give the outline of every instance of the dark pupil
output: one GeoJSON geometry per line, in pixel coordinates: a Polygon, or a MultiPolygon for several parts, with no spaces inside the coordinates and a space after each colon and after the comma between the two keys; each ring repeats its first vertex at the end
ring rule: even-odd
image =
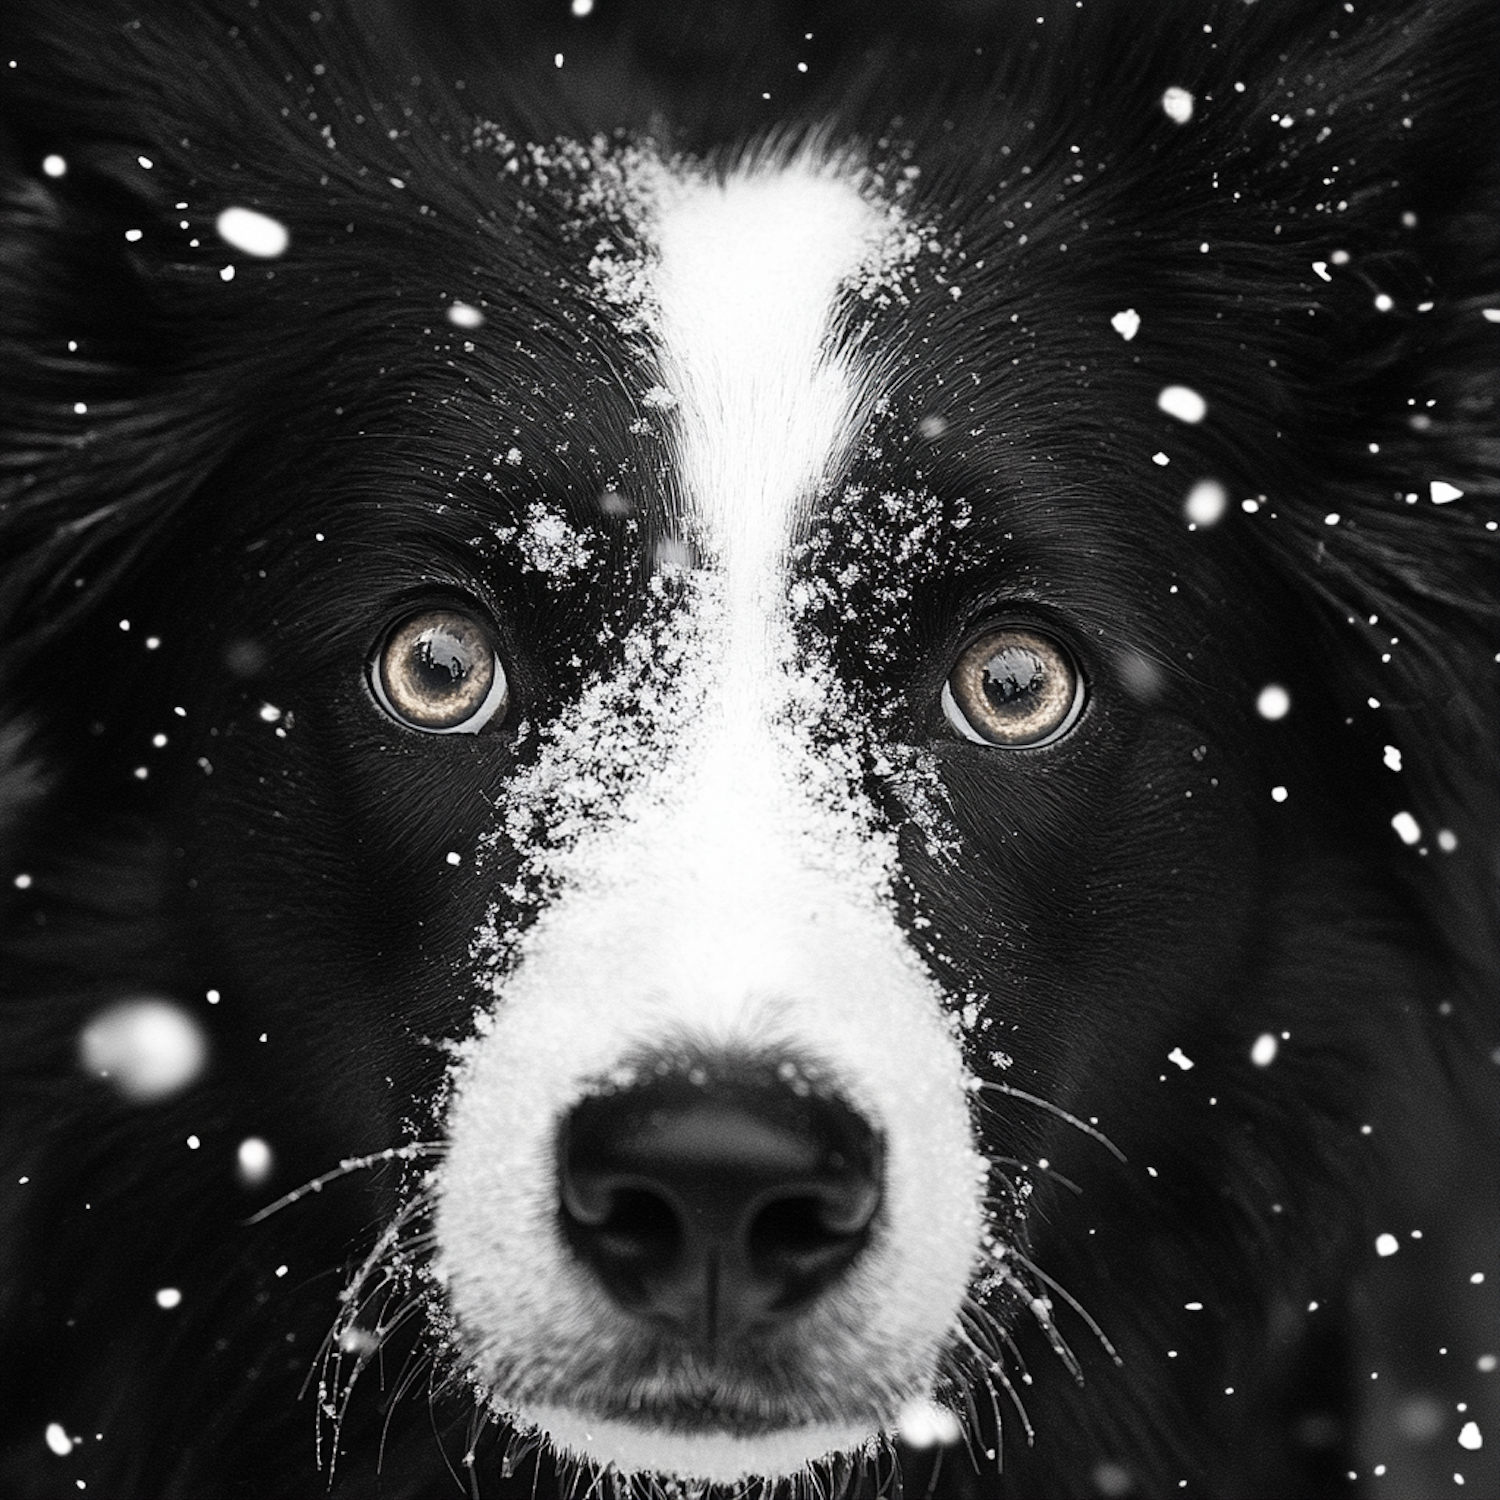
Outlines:
{"type": "Polygon", "coordinates": [[[1030,711],[1046,684],[1047,669],[1040,657],[1032,650],[1017,645],[998,650],[985,664],[983,671],[983,687],[986,699],[992,707],[1009,717],[1019,717],[1030,711]]]}
{"type": "Polygon", "coordinates": [[[411,655],[411,665],[414,684],[422,693],[434,697],[448,696],[473,670],[473,656],[465,644],[451,633],[437,627],[421,633],[413,644],[411,655]]]}

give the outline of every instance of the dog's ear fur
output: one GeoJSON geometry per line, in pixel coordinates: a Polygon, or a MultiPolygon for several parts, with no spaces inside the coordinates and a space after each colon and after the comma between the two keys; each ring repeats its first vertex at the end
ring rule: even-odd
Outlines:
{"type": "MultiPolygon", "coordinates": [[[[309,356],[304,325],[276,292],[277,265],[239,253],[216,233],[217,214],[231,204],[275,215],[295,209],[303,238],[328,247],[391,218],[361,181],[374,172],[386,184],[403,107],[398,86],[354,28],[329,27],[327,61],[309,73],[290,18],[268,7],[249,28],[233,5],[131,8],[106,2],[94,8],[30,9],[0,22],[0,54],[11,61],[0,106],[0,454],[0,554],[6,566],[0,621],[14,658],[64,629],[80,602],[127,574],[137,556],[232,455],[250,421],[266,417],[247,397],[279,388],[290,362],[309,356]],[[339,98],[367,127],[333,151],[328,98],[339,98]]],[[[383,259],[361,242],[362,293],[383,259]]]]}
{"type": "Polygon", "coordinates": [[[1322,648],[1343,665],[1343,713],[1370,722],[1403,753],[1402,775],[1421,836],[1409,862],[1414,899],[1425,905],[1493,1030],[1495,974],[1500,973],[1500,851],[1484,833],[1500,823],[1500,461],[1500,96],[1492,81],[1500,64],[1500,11],[1487,4],[1378,8],[1370,19],[1332,16],[1328,40],[1304,40],[1286,57],[1283,97],[1260,104],[1244,127],[1259,176],[1243,188],[1272,215],[1265,243],[1300,259],[1301,300],[1281,313],[1291,328],[1300,322],[1303,365],[1278,372],[1297,403],[1286,424],[1312,483],[1270,497],[1277,523],[1257,528],[1284,573],[1315,597],[1327,626],[1322,648]]]}

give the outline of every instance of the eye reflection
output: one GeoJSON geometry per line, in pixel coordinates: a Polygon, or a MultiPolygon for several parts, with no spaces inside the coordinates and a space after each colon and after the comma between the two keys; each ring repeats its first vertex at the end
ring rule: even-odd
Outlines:
{"type": "Polygon", "coordinates": [[[396,720],[427,733],[478,733],[508,702],[508,684],[488,628],[472,615],[455,609],[433,609],[410,616],[387,634],[371,667],[371,685],[378,701],[396,720]]]}
{"type": "Polygon", "coordinates": [[[973,641],[960,655],[942,691],[942,704],[949,723],[969,740],[1009,748],[1029,748],[1052,742],[1070,729],[1081,711],[1084,697],[1082,679],[1066,650],[1052,638],[1028,627],[1006,626],[990,630],[973,641]]]}

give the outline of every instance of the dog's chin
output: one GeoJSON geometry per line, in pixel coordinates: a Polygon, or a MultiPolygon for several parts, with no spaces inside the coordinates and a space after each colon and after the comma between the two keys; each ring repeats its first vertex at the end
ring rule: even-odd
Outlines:
{"type": "Polygon", "coordinates": [[[772,1426],[750,1420],[716,1421],[700,1411],[694,1415],[678,1407],[633,1412],[628,1418],[611,1415],[598,1417],[556,1405],[532,1410],[527,1415],[560,1454],[627,1477],[652,1476],[699,1484],[737,1485],[789,1479],[825,1464],[868,1456],[880,1445],[880,1436],[871,1426],[819,1423],[797,1426],[772,1426]]]}

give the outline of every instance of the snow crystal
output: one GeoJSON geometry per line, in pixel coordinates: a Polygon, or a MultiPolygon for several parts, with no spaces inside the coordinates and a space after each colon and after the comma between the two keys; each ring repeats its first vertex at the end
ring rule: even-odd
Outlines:
{"type": "Polygon", "coordinates": [[[1463,497],[1464,491],[1449,483],[1442,481],[1432,481],[1430,485],[1430,494],[1432,503],[1437,504],[1449,503],[1463,497]]]}
{"type": "Polygon", "coordinates": [[[66,174],[68,167],[66,160],[61,156],[56,154],[50,154],[43,159],[42,166],[43,172],[50,177],[58,178],[66,174]]]}
{"type": "Polygon", "coordinates": [[[1399,1249],[1399,1242],[1395,1236],[1389,1233],[1382,1233],[1376,1239],[1374,1243],[1377,1254],[1383,1258],[1387,1258],[1397,1253],[1399,1249]]]}
{"type": "Polygon", "coordinates": [[[1257,1037],[1251,1048],[1250,1057],[1253,1064],[1259,1067],[1267,1067],[1275,1058],[1279,1049],[1278,1039],[1273,1033],[1267,1032],[1257,1037]]]}
{"type": "Polygon", "coordinates": [[[1288,797],[1288,789],[1284,786],[1278,785],[1272,787],[1270,793],[1272,800],[1278,803],[1282,803],[1286,801],[1288,797]]]}
{"type": "Polygon", "coordinates": [[[483,313],[473,305],[460,301],[456,301],[447,308],[446,315],[448,321],[458,328],[473,329],[480,327],[485,321],[483,313]]]}
{"type": "Polygon", "coordinates": [[[901,1440],[915,1448],[927,1448],[937,1446],[950,1446],[958,1442],[961,1436],[961,1428],[956,1415],[928,1400],[914,1400],[902,1407],[898,1420],[898,1430],[901,1440]]]}
{"type": "Polygon", "coordinates": [[[1135,309],[1126,309],[1115,314],[1110,320],[1111,327],[1127,342],[1133,339],[1141,326],[1141,317],[1135,309]]]}
{"type": "Polygon", "coordinates": [[[1196,424],[1202,421],[1207,411],[1207,403],[1197,391],[1182,385],[1169,385],[1159,393],[1157,404],[1163,412],[1187,424],[1196,424]]]}
{"type": "Polygon", "coordinates": [[[551,576],[566,576],[588,567],[593,555],[586,537],[575,530],[564,516],[538,501],[528,509],[517,538],[525,566],[532,571],[551,576]]]}
{"type": "Polygon", "coordinates": [[[243,207],[233,206],[223,210],[216,219],[215,227],[218,234],[231,247],[258,258],[277,258],[285,252],[290,242],[290,235],[285,225],[266,214],[243,207]]]}
{"type": "Polygon", "coordinates": [[[1264,718],[1271,721],[1279,720],[1287,715],[1291,706],[1291,699],[1287,689],[1279,684],[1272,683],[1265,686],[1258,695],[1256,702],[1256,711],[1264,718]]]}
{"type": "Polygon", "coordinates": [[[1205,527],[1214,525],[1222,518],[1228,508],[1228,495],[1223,485],[1214,480],[1206,479],[1197,483],[1187,496],[1184,507],[1188,520],[1195,525],[1205,527]]]}
{"type": "Polygon", "coordinates": [[[1175,1047],[1168,1055],[1168,1059],[1180,1069],[1186,1071],[1192,1069],[1195,1065],[1192,1059],[1187,1056],[1180,1047],[1175,1047]]]}
{"type": "Polygon", "coordinates": [[[165,1287],[158,1290],[155,1295],[155,1300],[158,1306],[165,1310],[171,1310],[177,1308],[182,1303],[182,1292],[176,1287],[165,1287]]]}
{"type": "Polygon", "coordinates": [[[237,1162],[240,1179],[247,1186],[258,1186],[269,1178],[273,1165],[273,1154],[267,1142],[257,1137],[248,1137],[240,1142],[237,1153],[237,1162]]]}
{"type": "Polygon", "coordinates": [[[1465,1423],[1458,1436],[1457,1440],[1460,1446],[1471,1451],[1479,1450],[1482,1446],[1482,1438],[1479,1427],[1475,1421],[1471,1420],[1465,1423]]]}
{"type": "Polygon", "coordinates": [[[207,1039],[198,1023],[177,1004],[153,997],[136,997],[105,1008],[86,1025],[79,1037],[80,1062],[85,1071],[106,1079],[131,1103],[147,1103],[165,1099],[187,1087],[200,1075],[209,1057],[207,1039]]]}
{"type": "Polygon", "coordinates": [[[54,1422],[48,1424],[45,1430],[45,1441],[51,1452],[58,1456],[67,1456],[73,1449],[74,1443],[65,1430],[60,1424],[54,1422]]]}
{"type": "Polygon", "coordinates": [[[1449,829],[1440,829],[1436,836],[1437,843],[1440,850],[1445,853],[1451,853],[1455,851],[1458,845],[1458,840],[1455,834],[1449,829]]]}
{"type": "Polygon", "coordinates": [[[1195,105],[1194,95],[1186,89],[1179,86],[1170,86],[1164,92],[1161,98],[1161,106],[1165,114],[1176,124],[1183,125],[1189,122],[1193,116],[1195,105]]]}
{"type": "Polygon", "coordinates": [[[1421,839],[1420,825],[1409,811],[1400,811],[1391,818],[1391,825],[1405,845],[1414,845],[1421,839]]]}
{"type": "MultiPolygon", "coordinates": [[[[1095,1490],[1105,1500],[1121,1500],[1135,1492],[1135,1482],[1129,1470],[1116,1463],[1104,1461],[1095,1465],[1090,1477],[1095,1490]]],[[[1175,1357],[1175,1351],[1169,1351],[1169,1357],[1175,1357]]]]}
{"type": "Polygon", "coordinates": [[[1395,772],[1402,771],[1402,757],[1400,749],[1391,745],[1385,745],[1383,749],[1383,764],[1389,769],[1395,772]]]}

